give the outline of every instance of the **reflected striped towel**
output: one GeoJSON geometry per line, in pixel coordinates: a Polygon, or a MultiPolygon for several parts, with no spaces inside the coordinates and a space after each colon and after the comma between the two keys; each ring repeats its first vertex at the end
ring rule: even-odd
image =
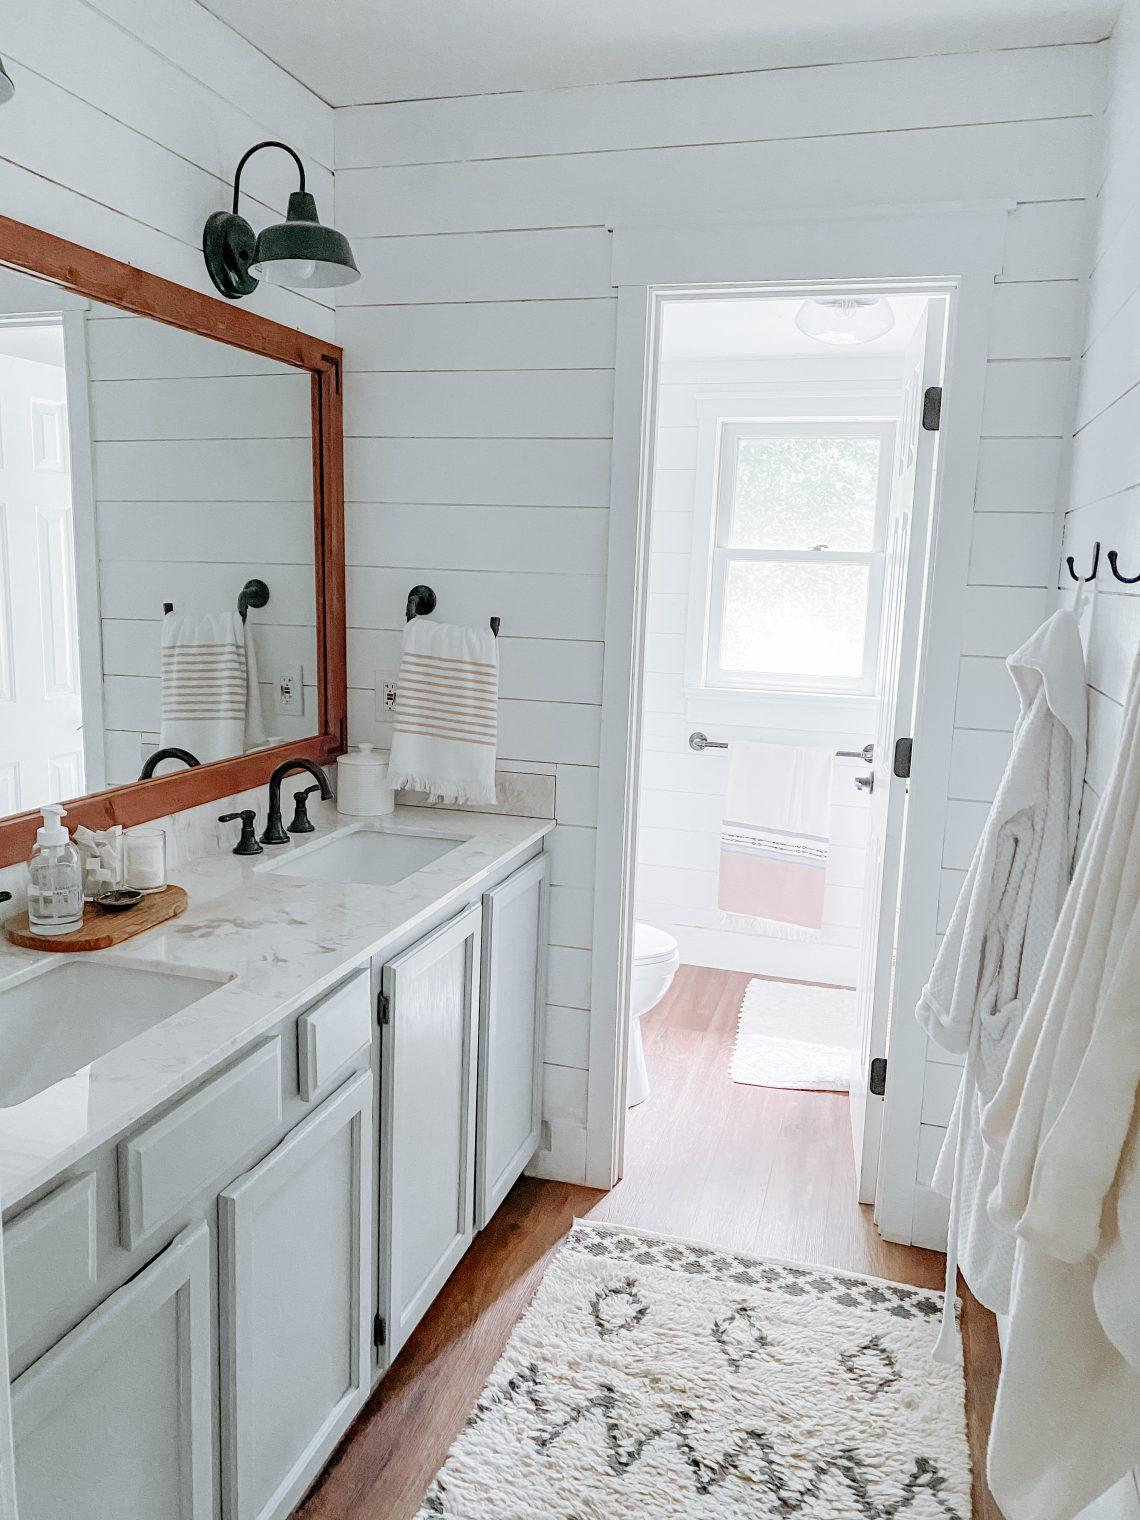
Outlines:
{"type": "Polygon", "coordinates": [[[161,745],[186,748],[204,763],[242,754],[247,746],[247,721],[260,728],[260,692],[250,690],[245,625],[236,611],[217,614],[166,614],[162,626],[162,700],[161,745]]]}
{"type": "Polygon", "coordinates": [[[390,786],[428,792],[430,801],[449,803],[494,803],[496,799],[495,772],[497,732],[498,644],[490,629],[443,624],[421,617],[407,623],[397,690],[389,769],[390,786]]]}

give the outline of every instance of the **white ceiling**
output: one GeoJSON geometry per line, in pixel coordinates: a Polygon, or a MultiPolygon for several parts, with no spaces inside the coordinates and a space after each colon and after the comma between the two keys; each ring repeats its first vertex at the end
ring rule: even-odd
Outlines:
{"type": "Polygon", "coordinates": [[[798,299],[771,299],[721,298],[706,300],[676,300],[665,303],[661,355],[663,360],[745,359],[749,358],[788,357],[828,359],[832,364],[869,355],[901,355],[925,305],[925,297],[915,295],[889,296],[896,321],[892,329],[881,337],[850,348],[822,343],[800,332],[793,321],[802,302],[798,299]]]}
{"type": "Polygon", "coordinates": [[[271,0],[199,0],[204,5],[324,99],[337,106],[389,100],[528,89],[661,76],[761,69],[781,65],[1094,39],[1108,34],[1120,0],[814,0],[809,6],[785,0],[475,0],[271,0]]]}

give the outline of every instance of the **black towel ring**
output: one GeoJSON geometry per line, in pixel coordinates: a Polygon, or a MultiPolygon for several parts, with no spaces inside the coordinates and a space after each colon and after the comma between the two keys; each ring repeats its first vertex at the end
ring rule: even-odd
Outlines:
{"type": "Polygon", "coordinates": [[[1114,577],[1119,581],[1125,584],[1134,584],[1140,581],[1140,574],[1134,577],[1130,577],[1122,574],[1118,568],[1118,558],[1116,550],[1109,550],[1107,556],[1114,577]]]}
{"type": "MultiPolygon", "coordinates": [[[[1070,555],[1066,557],[1066,563],[1072,579],[1090,582],[1096,579],[1099,567],[1101,548],[1100,542],[1096,541],[1094,545],[1093,559],[1091,572],[1087,576],[1081,577],[1075,567],[1074,556],[1070,555]]],[[[1108,557],[1115,573],[1115,551],[1110,551],[1108,557]]]]}
{"type": "MultiPolygon", "coordinates": [[[[406,602],[406,621],[411,622],[415,617],[431,615],[437,605],[437,596],[432,588],[422,583],[411,588],[406,602]]],[[[498,638],[501,622],[500,617],[490,617],[489,623],[493,634],[498,638]]]]}

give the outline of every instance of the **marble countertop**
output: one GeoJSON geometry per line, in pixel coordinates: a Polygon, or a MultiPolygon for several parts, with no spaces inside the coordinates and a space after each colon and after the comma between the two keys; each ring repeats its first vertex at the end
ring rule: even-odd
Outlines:
{"type": "Polygon", "coordinates": [[[0,1199],[7,1210],[94,1149],[197,1082],[365,962],[454,904],[457,908],[516,855],[532,850],[554,826],[547,820],[437,809],[403,808],[368,827],[463,839],[460,845],[392,886],[342,886],[258,868],[361,823],[335,813],[333,803],[311,807],[316,832],[247,860],[224,852],[192,862],[171,873],[191,898],[187,913],[109,950],[81,956],[52,956],[0,944],[0,992],[46,962],[131,962],[151,969],[219,974],[231,978],[204,997],[23,1103],[0,1109],[0,1199]]]}

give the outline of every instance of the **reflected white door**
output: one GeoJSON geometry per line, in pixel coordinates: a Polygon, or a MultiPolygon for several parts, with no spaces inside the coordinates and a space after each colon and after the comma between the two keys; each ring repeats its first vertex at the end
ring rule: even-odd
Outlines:
{"type": "Polygon", "coordinates": [[[906,782],[893,774],[895,740],[912,734],[925,560],[938,434],[921,426],[926,389],[941,383],[945,301],[931,301],[909,342],[904,359],[904,388],[887,530],[877,685],[879,703],[873,761],[860,775],[870,786],[870,812],[857,992],[857,1041],[850,1087],[851,1125],[859,1200],[868,1203],[874,1201],[884,1098],[870,1091],[871,1062],[885,1056],[889,1023],[902,839],[905,826],[906,782]]]}
{"type": "Polygon", "coordinates": [[[65,368],[0,352],[0,813],[22,810],[83,793],[84,775],[65,368]]]}

